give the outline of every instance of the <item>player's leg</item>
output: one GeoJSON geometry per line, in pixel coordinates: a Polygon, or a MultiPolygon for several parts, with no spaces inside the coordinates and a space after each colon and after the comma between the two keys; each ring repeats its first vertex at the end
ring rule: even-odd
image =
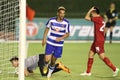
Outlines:
{"type": "Polygon", "coordinates": [[[60,62],[57,62],[56,65],[57,65],[56,69],[60,69],[68,73],[70,73],[70,69],[66,66],[60,62]]]}
{"type": "Polygon", "coordinates": [[[43,73],[46,74],[47,74],[48,70],[48,66],[52,56],[52,54],[48,54],[50,55],[45,55],[44,64],[43,69],[43,73]]]}
{"type": "Polygon", "coordinates": [[[99,43],[96,45],[99,47],[96,47],[96,50],[99,55],[99,58],[104,61],[104,63],[114,71],[114,75],[112,76],[116,76],[119,70],[119,69],[115,67],[109,59],[109,58],[106,57],[104,53],[104,42],[99,43]]]}
{"type": "Polygon", "coordinates": [[[49,70],[47,76],[47,78],[50,78],[52,73],[55,69],[55,63],[57,59],[56,57],[52,56],[50,65],[49,66],[49,70]]]}
{"type": "Polygon", "coordinates": [[[54,73],[58,72],[62,70],[68,73],[70,73],[70,69],[66,66],[60,62],[58,62],[55,64],[55,68],[53,72],[54,73]]]}
{"type": "Polygon", "coordinates": [[[54,47],[55,49],[54,48],[54,53],[52,57],[51,62],[50,64],[48,73],[47,78],[50,78],[52,73],[55,69],[55,63],[58,57],[59,58],[60,58],[62,54],[62,51],[63,47],[54,47]]]}
{"type": "Polygon", "coordinates": [[[105,33],[104,36],[106,40],[107,33],[109,28],[107,27],[105,27],[105,33]]]}
{"type": "Polygon", "coordinates": [[[106,40],[106,38],[108,30],[110,27],[110,23],[108,21],[105,26],[105,34],[104,35],[106,40]]]}
{"type": "Polygon", "coordinates": [[[45,54],[44,63],[43,72],[45,75],[48,71],[48,66],[53,54],[52,53],[54,50],[54,46],[47,44],[46,45],[45,54]]]}
{"type": "Polygon", "coordinates": [[[45,55],[43,54],[39,54],[39,58],[38,65],[40,72],[42,76],[48,76],[46,75],[48,74],[43,72],[44,64],[44,59],[45,55]]]}
{"type": "Polygon", "coordinates": [[[106,65],[112,69],[114,73],[113,72],[113,76],[117,76],[119,69],[115,67],[108,57],[106,57],[104,53],[101,53],[99,56],[101,60],[103,60],[106,65]]]}
{"type": "Polygon", "coordinates": [[[112,43],[113,32],[113,28],[115,27],[111,26],[110,29],[110,43],[112,43]]]}
{"type": "Polygon", "coordinates": [[[94,45],[95,47],[94,42],[91,47],[91,49],[88,56],[87,68],[86,72],[85,72],[79,75],[86,76],[90,76],[91,75],[91,71],[94,60],[95,50],[95,49],[94,45]]]}

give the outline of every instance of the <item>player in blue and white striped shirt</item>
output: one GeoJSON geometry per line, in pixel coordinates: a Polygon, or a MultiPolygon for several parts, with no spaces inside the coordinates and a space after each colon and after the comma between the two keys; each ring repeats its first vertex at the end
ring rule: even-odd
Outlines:
{"type": "Polygon", "coordinates": [[[64,39],[68,37],[70,32],[70,30],[69,25],[70,27],[69,21],[64,18],[65,14],[65,8],[63,7],[59,7],[57,13],[57,17],[50,18],[47,23],[46,26],[47,26],[45,30],[44,35],[42,42],[42,46],[44,46],[46,43],[45,58],[45,65],[43,71],[44,69],[44,73],[47,73],[48,65],[48,64],[51,60],[51,62],[49,66],[49,70],[48,75],[47,77],[49,78],[51,77],[51,73],[53,72],[55,65],[55,61],[56,63],[57,58],[60,58],[62,54],[63,45],[64,43],[64,39]],[[48,34],[49,31],[49,36],[48,34]]]}

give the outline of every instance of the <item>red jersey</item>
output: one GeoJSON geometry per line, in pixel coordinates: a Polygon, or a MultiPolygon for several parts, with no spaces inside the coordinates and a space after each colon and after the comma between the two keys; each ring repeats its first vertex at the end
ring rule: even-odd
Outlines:
{"type": "Polygon", "coordinates": [[[100,16],[98,17],[92,17],[91,20],[94,24],[94,42],[102,42],[100,41],[104,42],[104,31],[105,23],[102,17],[100,16]]]}

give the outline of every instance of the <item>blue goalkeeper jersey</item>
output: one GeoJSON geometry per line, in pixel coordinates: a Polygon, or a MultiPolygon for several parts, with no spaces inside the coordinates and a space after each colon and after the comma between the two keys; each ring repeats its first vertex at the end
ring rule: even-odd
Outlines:
{"type": "Polygon", "coordinates": [[[63,20],[62,22],[58,22],[56,19],[58,18],[54,17],[52,18],[50,18],[46,24],[46,27],[49,28],[50,28],[47,40],[47,44],[51,44],[50,45],[62,47],[64,43],[64,39],[59,42],[57,42],[55,41],[57,37],[58,38],[61,37],[67,33],[71,32],[70,31],[70,25],[68,20],[64,19],[63,20]]]}

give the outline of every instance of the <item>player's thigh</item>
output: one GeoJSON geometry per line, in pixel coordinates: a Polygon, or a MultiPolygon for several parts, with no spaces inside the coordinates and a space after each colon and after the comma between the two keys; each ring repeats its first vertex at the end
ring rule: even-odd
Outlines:
{"type": "Polygon", "coordinates": [[[95,49],[95,43],[92,43],[89,53],[88,57],[91,58],[93,58],[96,52],[95,49]]]}
{"type": "Polygon", "coordinates": [[[46,44],[45,55],[45,60],[47,61],[51,60],[52,55],[54,50],[54,46],[50,45],[51,44],[46,44]]]}
{"type": "Polygon", "coordinates": [[[105,32],[106,34],[109,28],[107,27],[105,27],[105,32]]]}
{"type": "Polygon", "coordinates": [[[110,32],[112,32],[114,27],[115,26],[111,26],[110,28],[110,32]]]}
{"type": "Polygon", "coordinates": [[[55,47],[54,54],[53,53],[54,57],[59,58],[62,56],[63,47],[55,47]]]}
{"type": "Polygon", "coordinates": [[[98,44],[97,42],[95,46],[96,52],[99,56],[100,55],[104,53],[105,52],[104,47],[104,42],[98,42],[98,44]]]}
{"type": "Polygon", "coordinates": [[[93,58],[96,52],[95,47],[95,43],[93,42],[90,49],[88,57],[91,58],[93,58]]]}

